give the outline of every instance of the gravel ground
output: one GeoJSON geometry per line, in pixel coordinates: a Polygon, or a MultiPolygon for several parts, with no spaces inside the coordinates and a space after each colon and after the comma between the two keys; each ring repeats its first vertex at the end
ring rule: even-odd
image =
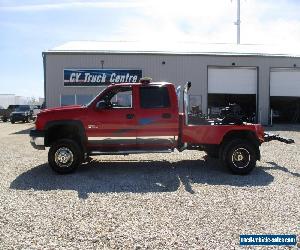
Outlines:
{"type": "Polygon", "coordinates": [[[239,234],[300,234],[300,126],[277,126],[270,129],[295,139],[297,144],[288,145],[278,142],[265,143],[261,148],[262,158],[255,170],[249,176],[234,176],[221,167],[217,160],[209,159],[201,152],[193,151],[181,153],[144,155],[95,157],[94,161],[81,167],[75,174],[63,176],[53,173],[47,165],[47,151],[35,151],[29,144],[28,132],[32,124],[20,124],[0,123],[0,146],[1,150],[0,163],[2,172],[0,182],[0,249],[110,249],[114,248],[133,249],[250,249],[239,245],[239,234]]]}

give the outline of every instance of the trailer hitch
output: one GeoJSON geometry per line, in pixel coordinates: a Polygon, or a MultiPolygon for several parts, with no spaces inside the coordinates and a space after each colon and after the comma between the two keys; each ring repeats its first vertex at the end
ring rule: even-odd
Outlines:
{"type": "Polygon", "coordinates": [[[279,134],[274,134],[265,132],[264,135],[264,141],[267,142],[275,140],[286,143],[287,144],[291,144],[296,142],[292,139],[283,137],[278,135],[279,134]]]}

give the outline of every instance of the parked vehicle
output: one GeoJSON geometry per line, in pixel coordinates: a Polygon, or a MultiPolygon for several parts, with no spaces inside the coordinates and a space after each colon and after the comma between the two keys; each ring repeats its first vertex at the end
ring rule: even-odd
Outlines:
{"type": "MultiPolygon", "coordinates": [[[[179,113],[180,90],[176,92],[173,84],[164,82],[149,83],[149,81],[142,81],[141,83],[119,84],[110,85],[86,106],[68,106],[43,110],[37,116],[35,129],[30,131],[31,145],[37,149],[50,148],[48,155],[48,161],[53,170],[63,174],[72,172],[84,161],[90,156],[97,155],[105,155],[147,153],[170,153],[176,149],[180,152],[187,150],[204,150],[209,156],[219,158],[234,174],[246,174],[252,171],[260,157],[260,146],[264,141],[265,134],[263,127],[259,124],[239,123],[239,124],[210,120],[199,119],[202,123],[196,124],[196,119],[189,125],[189,110],[188,93],[191,83],[187,83],[184,88],[183,107],[184,113],[179,113]]],[[[278,137],[268,137],[269,141],[278,137]]]]}
{"type": "Polygon", "coordinates": [[[0,117],[3,122],[7,122],[10,118],[11,113],[18,107],[21,105],[9,105],[7,109],[0,109],[0,117]]]}
{"type": "Polygon", "coordinates": [[[33,105],[32,107],[31,105],[32,112],[32,116],[33,120],[35,120],[38,113],[40,113],[41,109],[41,105],[33,105]]]}
{"type": "Polygon", "coordinates": [[[28,105],[19,105],[10,115],[10,120],[12,124],[19,121],[25,122],[29,122],[32,118],[33,112],[30,106],[28,105]]]}

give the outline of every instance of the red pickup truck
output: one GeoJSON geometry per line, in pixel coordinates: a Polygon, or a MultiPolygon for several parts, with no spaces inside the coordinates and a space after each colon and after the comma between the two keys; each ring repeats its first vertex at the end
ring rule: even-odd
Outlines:
{"type": "Polygon", "coordinates": [[[73,172],[80,164],[93,155],[109,155],[120,154],[124,155],[136,153],[163,153],[173,152],[176,148],[180,153],[184,150],[196,150],[205,151],[210,156],[218,158],[235,174],[247,174],[255,167],[256,161],[260,159],[260,146],[264,139],[264,129],[260,124],[239,123],[200,119],[189,123],[192,117],[189,111],[188,103],[188,91],[191,85],[189,81],[182,90],[175,88],[173,84],[165,82],[156,82],[142,81],[141,83],[127,84],[114,84],[107,87],[86,106],[69,106],[42,110],[37,116],[35,127],[30,133],[32,147],[39,149],[50,147],[48,155],[49,164],[54,171],[63,174],[73,172]],[[179,102],[183,99],[183,112],[179,112],[179,102]],[[183,98],[180,97],[183,91],[183,98]]]}

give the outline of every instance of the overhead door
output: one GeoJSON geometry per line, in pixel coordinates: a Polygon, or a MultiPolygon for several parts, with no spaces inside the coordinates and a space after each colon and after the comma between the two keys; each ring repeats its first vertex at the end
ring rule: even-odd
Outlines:
{"type": "Polygon", "coordinates": [[[293,97],[300,96],[300,70],[298,69],[286,69],[274,68],[271,70],[270,77],[270,96],[291,96],[293,97]]]}
{"type": "Polygon", "coordinates": [[[256,99],[257,87],[257,68],[253,67],[208,67],[208,111],[211,117],[223,117],[222,109],[231,105],[235,105],[236,110],[241,110],[239,117],[245,121],[252,122],[256,120],[256,105],[257,97],[256,99]]]}
{"type": "Polygon", "coordinates": [[[271,117],[273,122],[294,122],[300,122],[300,69],[290,68],[272,68],[270,74],[270,97],[271,117]]]}
{"type": "Polygon", "coordinates": [[[234,94],[256,94],[257,84],[257,68],[216,68],[212,67],[208,69],[208,93],[213,93],[234,94]]]}

